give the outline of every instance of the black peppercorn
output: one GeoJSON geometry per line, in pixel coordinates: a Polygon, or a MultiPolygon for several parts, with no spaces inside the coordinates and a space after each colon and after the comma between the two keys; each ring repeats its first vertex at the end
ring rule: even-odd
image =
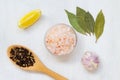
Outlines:
{"type": "Polygon", "coordinates": [[[34,57],[32,55],[32,51],[31,53],[28,49],[21,47],[15,47],[11,49],[10,52],[10,59],[14,61],[15,63],[21,67],[29,67],[34,65],[35,61],[34,57]]]}

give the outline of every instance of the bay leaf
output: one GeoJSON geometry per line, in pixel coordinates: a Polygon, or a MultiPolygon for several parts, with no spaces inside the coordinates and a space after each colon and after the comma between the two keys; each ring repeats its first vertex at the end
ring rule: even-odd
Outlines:
{"type": "Polygon", "coordinates": [[[70,23],[75,30],[83,34],[85,34],[85,32],[79,25],[77,21],[77,20],[76,16],[72,13],[66,10],[64,11],[66,12],[70,23]]]}
{"type": "Polygon", "coordinates": [[[95,34],[94,33],[94,28],[95,22],[93,16],[88,12],[86,12],[85,19],[86,25],[88,32],[95,34]]]}
{"type": "Polygon", "coordinates": [[[79,26],[87,33],[90,34],[90,31],[86,23],[85,16],[86,18],[86,11],[79,7],[76,7],[76,15],[79,26]]]}
{"type": "Polygon", "coordinates": [[[102,34],[104,30],[104,26],[105,22],[104,13],[103,15],[102,9],[98,14],[96,20],[94,28],[94,32],[96,37],[96,43],[97,41],[100,37],[102,34]]]}

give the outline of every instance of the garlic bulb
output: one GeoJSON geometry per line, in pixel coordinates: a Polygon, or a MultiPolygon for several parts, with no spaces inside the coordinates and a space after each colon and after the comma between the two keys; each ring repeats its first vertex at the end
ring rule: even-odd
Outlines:
{"type": "Polygon", "coordinates": [[[95,53],[88,51],[84,53],[86,54],[83,55],[81,62],[82,60],[82,63],[87,70],[92,72],[98,69],[99,63],[99,58],[98,57],[95,53]]]}

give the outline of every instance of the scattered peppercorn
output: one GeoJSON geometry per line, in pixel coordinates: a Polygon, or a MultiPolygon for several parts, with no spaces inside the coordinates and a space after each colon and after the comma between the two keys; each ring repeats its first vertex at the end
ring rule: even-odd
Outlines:
{"type": "Polygon", "coordinates": [[[15,47],[11,49],[10,54],[10,59],[14,61],[15,63],[21,67],[29,67],[34,65],[35,61],[34,56],[33,58],[32,52],[31,52],[25,48],[21,47],[15,47]]]}

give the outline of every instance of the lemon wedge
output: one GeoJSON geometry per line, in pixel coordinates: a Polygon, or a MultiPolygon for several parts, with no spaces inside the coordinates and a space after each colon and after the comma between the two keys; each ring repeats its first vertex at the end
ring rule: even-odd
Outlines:
{"type": "Polygon", "coordinates": [[[41,16],[41,10],[37,9],[38,10],[33,10],[28,13],[24,16],[22,17],[18,23],[19,28],[20,28],[24,29],[29,27],[35,23],[41,16]]]}

